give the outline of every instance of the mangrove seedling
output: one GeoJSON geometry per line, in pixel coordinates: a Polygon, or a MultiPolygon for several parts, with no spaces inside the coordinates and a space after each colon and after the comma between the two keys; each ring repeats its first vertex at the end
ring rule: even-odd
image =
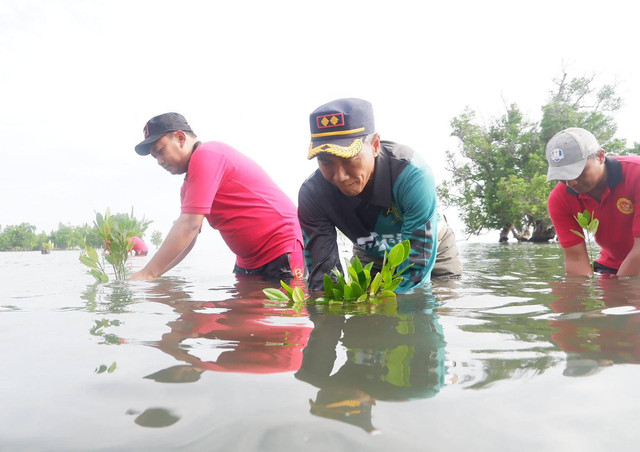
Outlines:
{"type": "Polygon", "coordinates": [[[599,220],[593,216],[593,212],[591,213],[586,209],[582,212],[578,212],[574,217],[580,226],[586,234],[586,238],[582,232],[572,229],[571,230],[572,232],[586,241],[588,250],[588,254],[592,269],[593,272],[594,268],[594,256],[592,244],[591,242],[598,229],[599,224],[599,220]]]}
{"type": "MultiPolygon", "coordinates": [[[[336,281],[328,274],[324,274],[324,293],[322,297],[311,301],[335,303],[354,302],[358,303],[367,302],[379,303],[383,298],[395,297],[395,291],[403,279],[401,275],[410,265],[398,270],[399,266],[408,259],[410,251],[410,242],[406,240],[392,247],[389,253],[385,252],[381,271],[372,277],[371,272],[373,261],[364,266],[356,255],[351,261],[345,258],[346,270],[346,278],[335,268],[332,273],[336,281]]],[[[304,300],[304,294],[299,287],[293,289],[281,281],[284,292],[278,289],[263,289],[264,294],[271,300],[300,302],[304,300]]]]}
{"type": "Polygon", "coordinates": [[[111,215],[108,207],[104,215],[96,211],[94,226],[104,242],[104,249],[100,257],[94,248],[86,245],[80,256],[80,261],[89,268],[88,272],[99,282],[108,282],[108,276],[105,270],[105,261],[112,267],[116,280],[124,280],[127,276],[126,262],[133,245],[131,239],[136,236],[141,237],[152,221],[139,220],[126,214],[111,215]]]}

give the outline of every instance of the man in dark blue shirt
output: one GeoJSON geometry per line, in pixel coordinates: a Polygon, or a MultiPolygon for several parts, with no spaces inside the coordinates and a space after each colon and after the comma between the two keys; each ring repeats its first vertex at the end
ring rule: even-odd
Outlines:
{"type": "Polygon", "coordinates": [[[411,244],[410,259],[404,265],[414,264],[404,274],[404,280],[398,288],[398,292],[404,292],[429,282],[432,274],[436,276],[459,276],[462,269],[452,231],[444,224],[438,235],[438,217],[434,178],[430,169],[414,151],[405,146],[382,140],[375,130],[373,112],[370,102],[358,99],[339,99],[321,106],[310,115],[311,137],[308,159],[317,157],[319,168],[303,184],[299,193],[298,213],[305,240],[305,254],[309,275],[309,290],[322,290],[324,274],[340,266],[336,227],[353,242],[355,254],[364,262],[375,261],[374,268],[380,268],[385,251],[404,240],[409,240],[411,244]]]}

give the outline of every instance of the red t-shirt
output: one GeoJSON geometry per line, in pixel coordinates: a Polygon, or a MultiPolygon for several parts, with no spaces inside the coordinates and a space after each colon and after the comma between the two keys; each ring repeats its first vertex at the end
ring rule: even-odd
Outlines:
{"type": "Polygon", "coordinates": [[[276,185],[261,167],[244,155],[227,145],[219,142],[209,142],[200,144],[191,157],[184,183],[181,190],[182,214],[204,214],[212,227],[220,231],[222,238],[237,257],[237,265],[246,269],[255,269],[286,253],[294,252],[297,242],[302,243],[302,236],[297,216],[297,209],[293,203],[276,185]]]}
{"type": "Polygon", "coordinates": [[[552,191],[548,200],[548,209],[560,243],[563,248],[571,247],[585,241],[570,230],[582,231],[574,215],[586,209],[599,219],[599,226],[594,238],[602,250],[597,262],[605,266],[618,269],[633,246],[634,238],[640,238],[640,210],[635,210],[636,201],[640,201],[640,156],[622,156],[620,157],[607,157],[605,162],[608,179],[608,185],[599,203],[588,194],[578,194],[562,183],[558,183],[552,191]]]}

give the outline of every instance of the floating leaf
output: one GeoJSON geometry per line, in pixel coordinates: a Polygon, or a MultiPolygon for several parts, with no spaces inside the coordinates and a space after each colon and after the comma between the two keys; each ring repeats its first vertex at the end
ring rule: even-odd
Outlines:
{"type": "Polygon", "coordinates": [[[289,297],[280,290],[279,289],[267,288],[268,289],[263,289],[263,293],[266,295],[269,300],[280,301],[289,301],[289,297]]]}

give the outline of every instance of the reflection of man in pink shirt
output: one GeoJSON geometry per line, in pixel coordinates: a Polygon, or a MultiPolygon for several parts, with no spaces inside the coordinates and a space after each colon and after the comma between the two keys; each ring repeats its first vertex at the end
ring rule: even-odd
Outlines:
{"type": "Polygon", "coordinates": [[[186,256],[193,246],[204,219],[214,228],[219,230],[223,239],[236,255],[235,273],[260,275],[271,278],[286,279],[303,277],[302,238],[295,205],[276,185],[261,167],[250,159],[229,146],[218,142],[200,143],[183,116],[176,113],[167,113],[155,117],[148,121],[144,129],[145,139],[136,146],[136,152],[141,155],[151,154],[163,168],[173,174],[186,174],[181,192],[182,212],[161,246],[144,268],[134,274],[131,279],[138,280],[154,279],[172,268],[186,256]]]}
{"type": "Polygon", "coordinates": [[[137,237],[132,237],[129,242],[133,244],[132,252],[133,250],[136,256],[146,256],[148,253],[148,248],[146,244],[141,238],[137,237]]]}

